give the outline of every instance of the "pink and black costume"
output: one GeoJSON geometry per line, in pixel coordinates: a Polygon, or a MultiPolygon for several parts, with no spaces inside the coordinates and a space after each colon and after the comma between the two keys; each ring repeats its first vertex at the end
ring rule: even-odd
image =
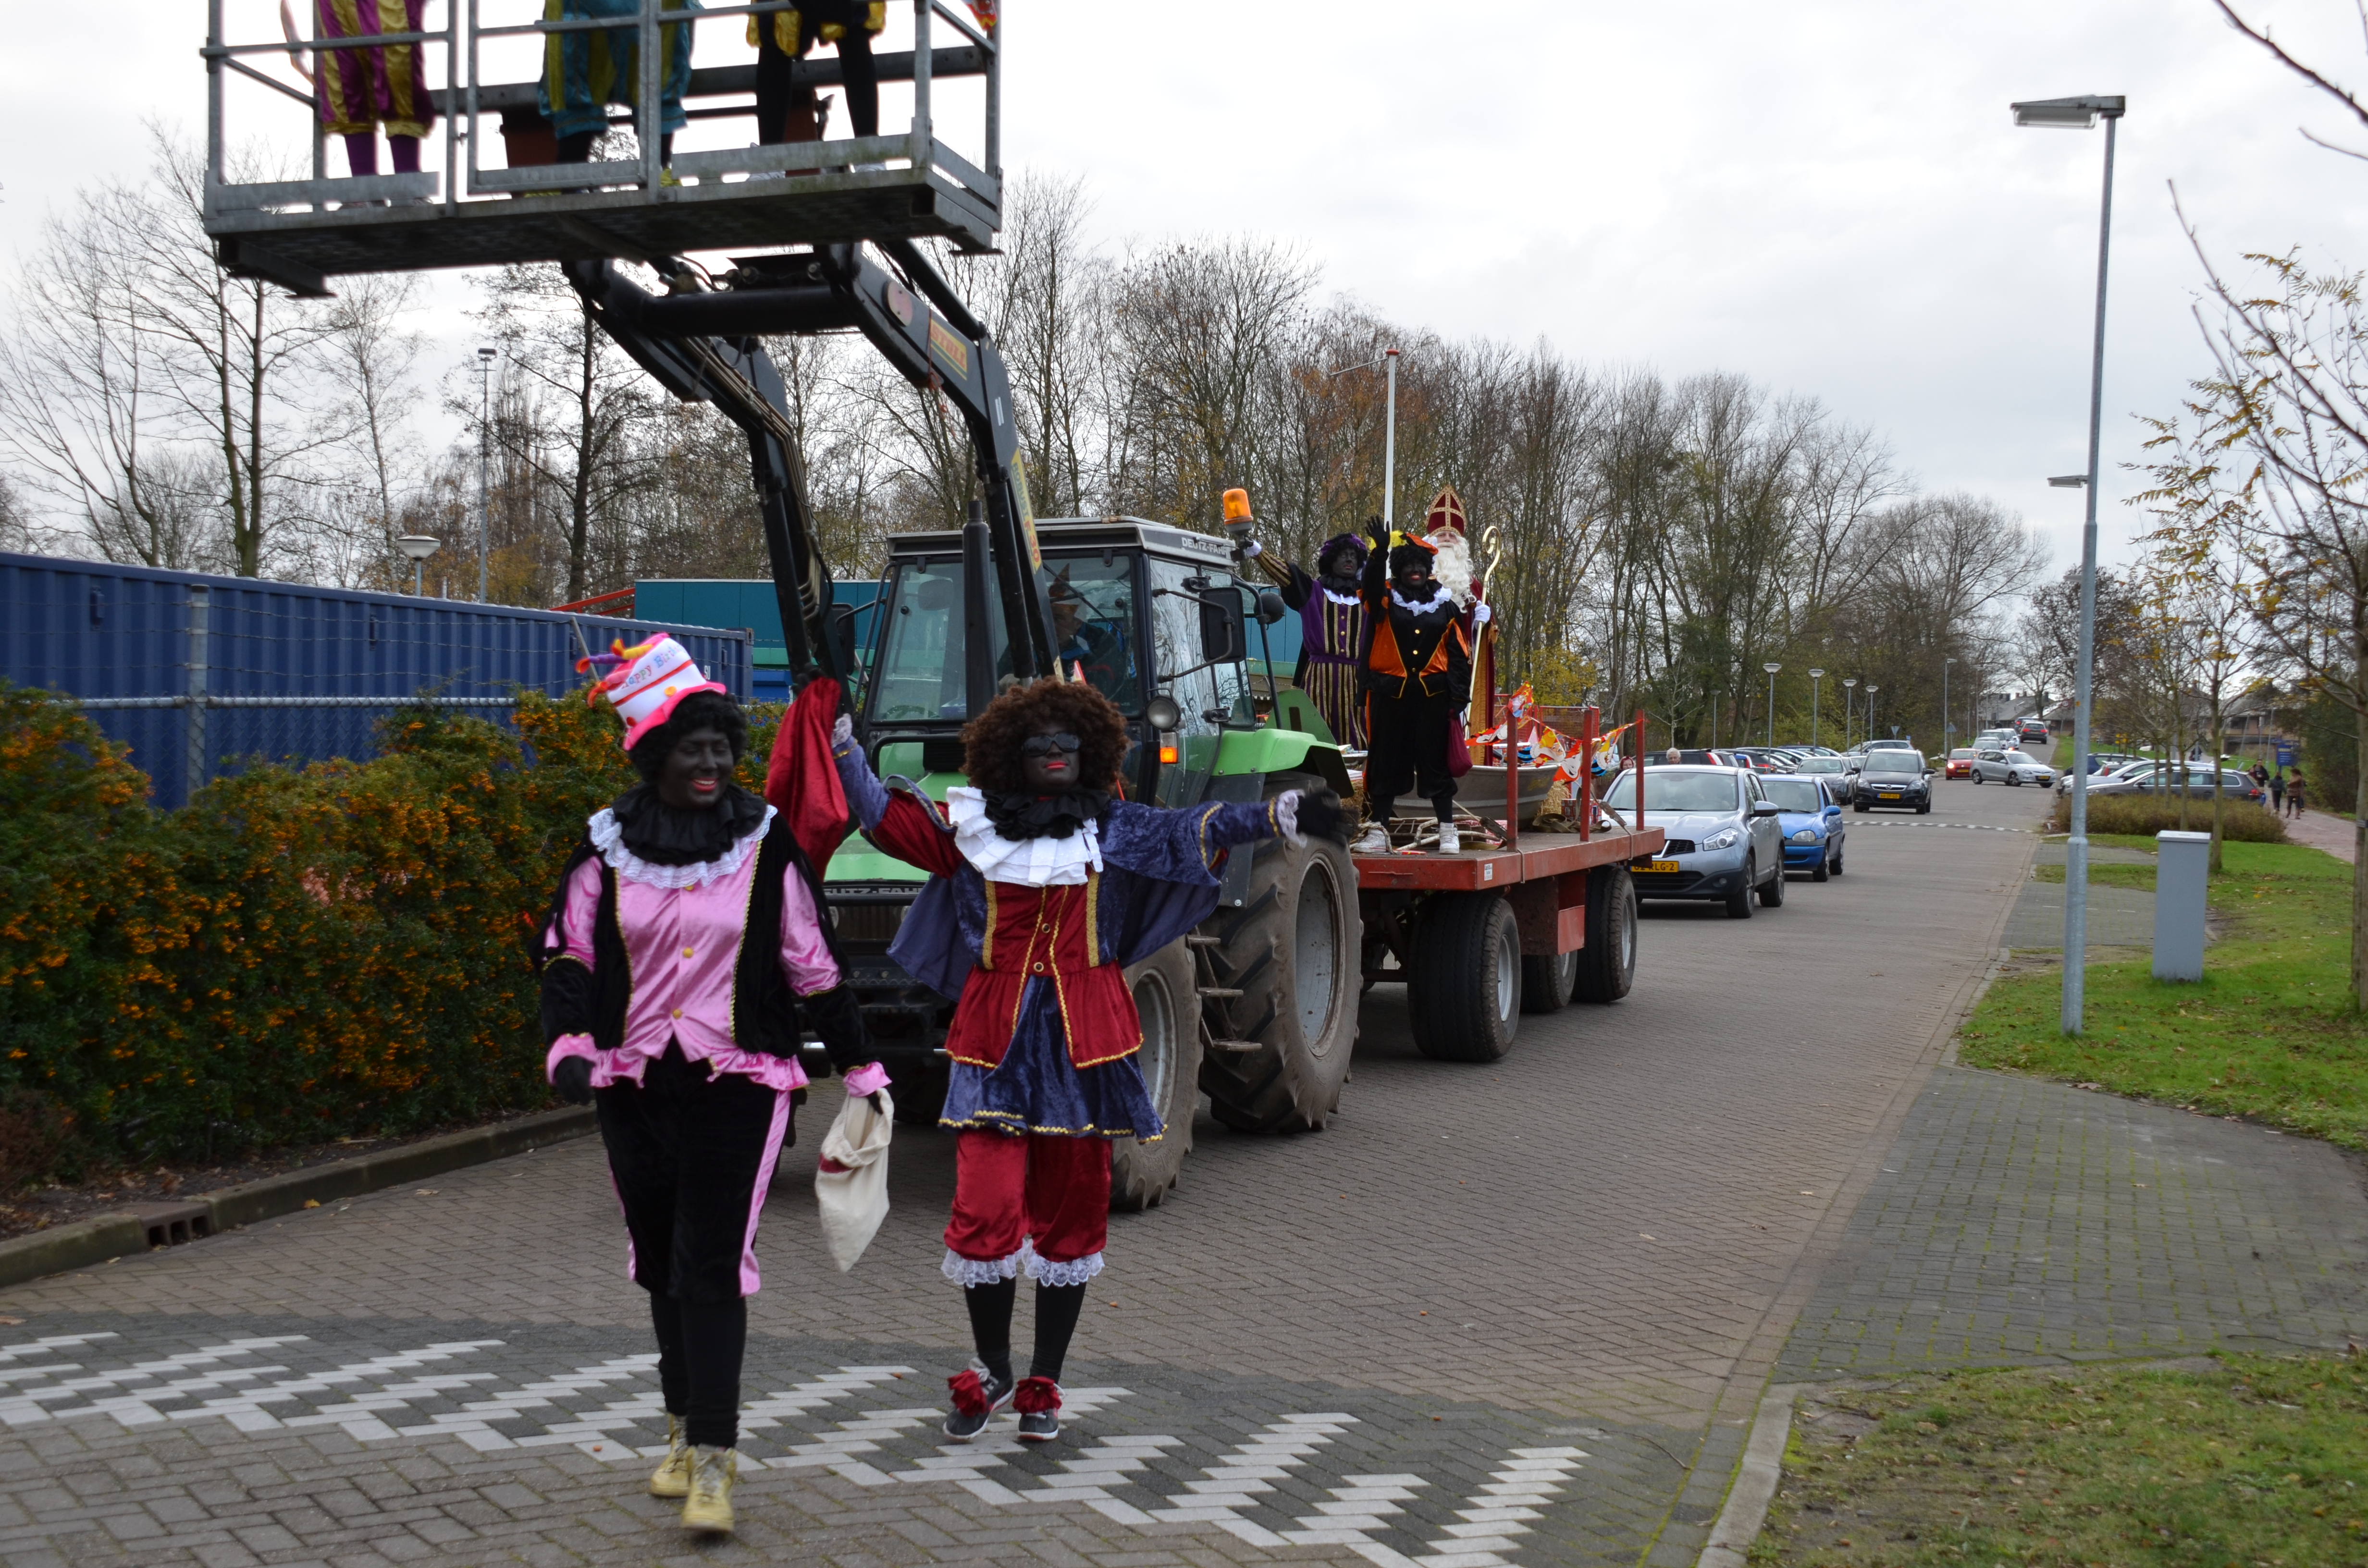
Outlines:
{"type": "Polygon", "coordinates": [[[1232,846],[1280,835],[1297,839],[1298,792],[1267,801],[1166,810],[1109,798],[1095,790],[1018,803],[963,787],[950,791],[946,817],[916,792],[883,787],[852,740],[836,748],[848,802],[873,844],[931,875],[889,951],[916,980],[959,1001],[945,1047],[952,1064],[940,1125],[958,1130],[956,1187],[941,1272],[966,1290],[981,1365],[954,1381],[955,1403],[1011,1396],[1008,1333],[1018,1273],[1038,1281],[1038,1336],[1032,1376],[1018,1385],[1018,1409],[1057,1409],[1059,1369],[1088,1282],[1104,1268],[1112,1138],[1156,1139],[1164,1131],[1136,1059],[1143,1029],[1122,971],[1188,932],[1214,910],[1222,868],[1232,846]]]}
{"type": "MultiPolygon", "coordinates": [[[[818,879],[776,808],[731,784],[712,806],[672,808],[644,781],[594,815],[565,869],[536,945],[549,1074],[557,1085],[588,1082],[628,1233],[628,1274],[650,1294],[665,1402],[694,1446],[734,1447],[746,1298],[760,1287],[753,1238],[774,1167],[808,1081],[799,1062],[803,1021],[820,1039],[851,1094],[871,1094],[884,1085],[825,921],[818,879]]],[[[691,676],[629,732],[629,741],[666,744],[666,722],[694,693],[722,690],[691,676]]],[[[726,697],[704,700],[737,717],[726,697]]],[[[686,726],[709,710],[682,709],[686,726]]]]}

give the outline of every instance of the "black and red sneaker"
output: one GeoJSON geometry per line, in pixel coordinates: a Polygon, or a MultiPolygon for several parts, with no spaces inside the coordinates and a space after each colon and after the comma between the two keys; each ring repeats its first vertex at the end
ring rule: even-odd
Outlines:
{"type": "Polygon", "coordinates": [[[953,1408],[943,1426],[944,1435],[957,1442],[968,1442],[987,1426],[995,1414],[1014,1399],[1015,1385],[1008,1377],[999,1378],[975,1359],[964,1372],[948,1380],[953,1408]]]}
{"type": "Polygon", "coordinates": [[[1060,1433],[1061,1390],[1056,1381],[1048,1378],[1031,1376],[1018,1382],[1013,1404],[1019,1415],[1017,1437],[1025,1442],[1047,1442],[1056,1439],[1060,1433]]]}

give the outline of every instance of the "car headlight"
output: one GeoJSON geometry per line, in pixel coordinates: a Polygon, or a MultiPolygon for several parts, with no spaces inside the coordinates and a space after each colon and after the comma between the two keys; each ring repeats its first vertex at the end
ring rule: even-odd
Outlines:
{"type": "Polygon", "coordinates": [[[1731,848],[1740,841],[1741,830],[1730,827],[1700,841],[1700,847],[1704,850],[1713,851],[1731,848]]]}
{"type": "Polygon", "coordinates": [[[1818,835],[1814,829],[1804,828],[1795,832],[1790,835],[1789,842],[1797,845],[1812,845],[1817,842],[1818,835]]]}

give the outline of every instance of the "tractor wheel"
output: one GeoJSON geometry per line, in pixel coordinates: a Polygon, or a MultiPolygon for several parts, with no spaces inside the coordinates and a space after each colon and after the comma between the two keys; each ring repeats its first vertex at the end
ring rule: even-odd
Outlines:
{"type": "Polygon", "coordinates": [[[1407,1002],[1415,1045],[1433,1060],[1480,1062],[1498,1061],[1510,1048],[1520,1013],[1520,955],[1517,921],[1502,896],[1493,892],[1444,892],[1431,895],[1423,906],[1415,938],[1417,967],[1408,979],[1407,1002]]]}
{"type": "Polygon", "coordinates": [[[1576,956],[1579,959],[1575,993],[1576,1000],[1599,1004],[1619,1001],[1631,991],[1635,971],[1638,937],[1638,903],[1633,882],[1624,866],[1594,869],[1588,873],[1586,945],[1576,956]]]}
{"type": "Polygon", "coordinates": [[[1191,939],[1205,960],[1202,1013],[1212,1042],[1200,1060],[1199,1081],[1219,1122],[1234,1131],[1269,1132],[1320,1130],[1337,1108],[1357,1037],[1361,928],[1353,865],[1344,846],[1313,836],[1301,847],[1275,838],[1258,843],[1249,900],[1240,910],[1219,910],[1191,939]]]}
{"type": "Polygon", "coordinates": [[[1190,947],[1181,938],[1132,968],[1125,974],[1142,1024],[1143,1042],[1137,1059],[1151,1102],[1161,1115],[1165,1130],[1157,1141],[1113,1140],[1110,1208],[1133,1213],[1156,1206],[1178,1181],[1182,1165],[1192,1146],[1193,1122],[1199,1096],[1198,1072],[1201,1055],[1195,967],[1190,947]]]}
{"type": "Polygon", "coordinates": [[[1569,1002],[1579,968],[1581,951],[1576,950],[1551,956],[1524,955],[1521,959],[1520,1010],[1530,1014],[1549,1014],[1559,1010],[1569,1002]]]}

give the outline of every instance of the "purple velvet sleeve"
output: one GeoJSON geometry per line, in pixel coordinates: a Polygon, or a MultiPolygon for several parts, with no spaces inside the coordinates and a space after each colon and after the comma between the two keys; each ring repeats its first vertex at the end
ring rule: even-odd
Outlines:
{"type": "Polygon", "coordinates": [[[1277,835],[1279,829],[1269,802],[1211,803],[1182,809],[1166,809],[1123,801],[1113,803],[1101,832],[1100,846],[1104,859],[1112,866],[1152,880],[1190,885],[1215,885],[1225,851],[1237,845],[1277,835]]]}
{"type": "Polygon", "coordinates": [[[871,768],[861,746],[850,740],[835,756],[842,786],[848,804],[866,831],[876,828],[890,804],[890,794],[871,768]]]}

